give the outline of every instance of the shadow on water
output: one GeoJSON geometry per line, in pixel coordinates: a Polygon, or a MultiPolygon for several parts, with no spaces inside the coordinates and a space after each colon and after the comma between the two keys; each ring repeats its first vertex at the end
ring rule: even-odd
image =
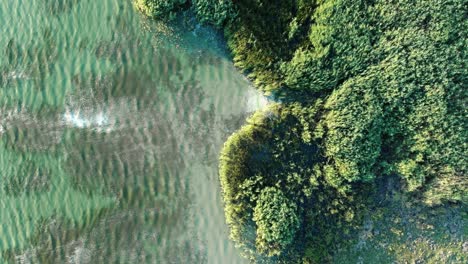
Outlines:
{"type": "Polygon", "coordinates": [[[42,5],[46,12],[54,16],[56,16],[61,15],[61,14],[70,12],[77,4],[79,4],[81,0],[41,0],[45,3],[42,5]]]}
{"type": "Polygon", "coordinates": [[[47,192],[50,188],[50,172],[47,168],[43,168],[39,166],[35,163],[29,163],[22,166],[15,168],[17,171],[10,172],[8,176],[3,176],[7,179],[2,182],[4,193],[10,196],[18,196],[26,194],[27,195],[34,193],[41,192],[47,192]]]}
{"type": "Polygon", "coordinates": [[[154,204],[154,208],[147,208],[143,210],[114,210],[105,209],[92,213],[84,224],[77,223],[54,215],[46,219],[40,220],[36,231],[31,238],[32,248],[24,251],[10,250],[4,253],[5,258],[13,262],[13,260],[37,263],[159,263],[204,263],[206,259],[203,253],[193,239],[174,239],[168,247],[166,239],[185,230],[184,212],[187,208],[187,204],[178,206],[169,212],[163,212],[159,211],[160,204],[154,204]],[[164,228],[161,223],[170,223],[176,228],[164,228]]]}
{"type": "Polygon", "coordinates": [[[7,63],[0,68],[0,85],[5,86],[23,80],[33,80],[37,81],[44,78],[48,75],[50,75],[59,56],[59,50],[52,29],[46,27],[41,33],[38,39],[35,39],[36,43],[29,43],[27,46],[14,38],[10,39],[4,49],[4,55],[7,63]]]}

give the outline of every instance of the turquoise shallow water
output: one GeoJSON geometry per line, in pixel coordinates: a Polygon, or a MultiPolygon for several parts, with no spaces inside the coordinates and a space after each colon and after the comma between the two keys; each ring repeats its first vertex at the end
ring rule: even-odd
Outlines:
{"type": "Polygon", "coordinates": [[[171,25],[145,20],[132,6],[130,0],[2,0],[0,6],[0,263],[242,263],[239,253],[230,242],[224,218],[217,169],[219,151],[225,139],[242,124],[246,116],[266,103],[234,68],[227,56],[221,37],[213,30],[199,26],[188,16],[171,25]]]}

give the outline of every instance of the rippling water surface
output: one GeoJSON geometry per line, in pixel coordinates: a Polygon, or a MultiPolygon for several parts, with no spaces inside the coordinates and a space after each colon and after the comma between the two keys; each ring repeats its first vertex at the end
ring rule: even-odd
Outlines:
{"type": "Polygon", "coordinates": [[[225,139],[242,124],[249,113],[266,103],[232,66],[219,35],[210,29],[199,27],[188,17],[172,25],[145,20],[132,7],[130,0],[1,0],[0,5],[0,263],[242,263],[238,252],[229,241],[224,218],[217,171],[219,151],[225,139]]]}

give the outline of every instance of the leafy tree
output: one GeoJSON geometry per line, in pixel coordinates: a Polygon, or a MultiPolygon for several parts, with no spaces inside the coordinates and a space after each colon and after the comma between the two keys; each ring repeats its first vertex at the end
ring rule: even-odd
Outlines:
{"type": "Polygon", "coordinates": [[[235,18],[236,14],[236,10],[234,5],[231,0],[193,0],[193,7],[197,16],[201,22],[211,24],[220,27],[224,25],[229,21],[235,18]]]}
{"type": "Polygon", "coordinates": [[[175,9],[179,8],[188,2],[187,0],[134,0],[135,6],[147,16],[149,17],[162,18],[167,18],[173,16],[175,9]]]}
{"type": "Polygon", "coordinates": [[[269,256],[279,255],[284,249],[291,244],[300,225],[300,219],[298,216],[298,209],[295,203],[291,202],[288,198],[285,197],[282,191],[274,187],[268,187],[263,189],[257,201],[257,203],[254,209],[253,218],[257,226],[257,238],[256,242],[257,248],[260,253],[264,253],[269,256]]]}

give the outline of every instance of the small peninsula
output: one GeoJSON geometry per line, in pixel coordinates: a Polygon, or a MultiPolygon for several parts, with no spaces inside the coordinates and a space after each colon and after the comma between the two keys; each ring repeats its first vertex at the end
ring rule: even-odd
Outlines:
{"type": "Polygon", "coordinates": [[[227,221],[231,237],[250,261],[256,263],[467,263],[466,227],[468,197],[467,158],[467,52],[468,26],[466,1],[410,0],[194,0],[134,0],[135,6],[151,19],[171,20],[184,11],[193,13],[201,23],[214,26],[224,33],[235,66],[251,80],[259,91],[272,98],[273,102],[249,117],[244,126],[227,140],[221,153],[219,173],[227,221]],[[443,227],[454,226],[452,234],[443,227]]]}

